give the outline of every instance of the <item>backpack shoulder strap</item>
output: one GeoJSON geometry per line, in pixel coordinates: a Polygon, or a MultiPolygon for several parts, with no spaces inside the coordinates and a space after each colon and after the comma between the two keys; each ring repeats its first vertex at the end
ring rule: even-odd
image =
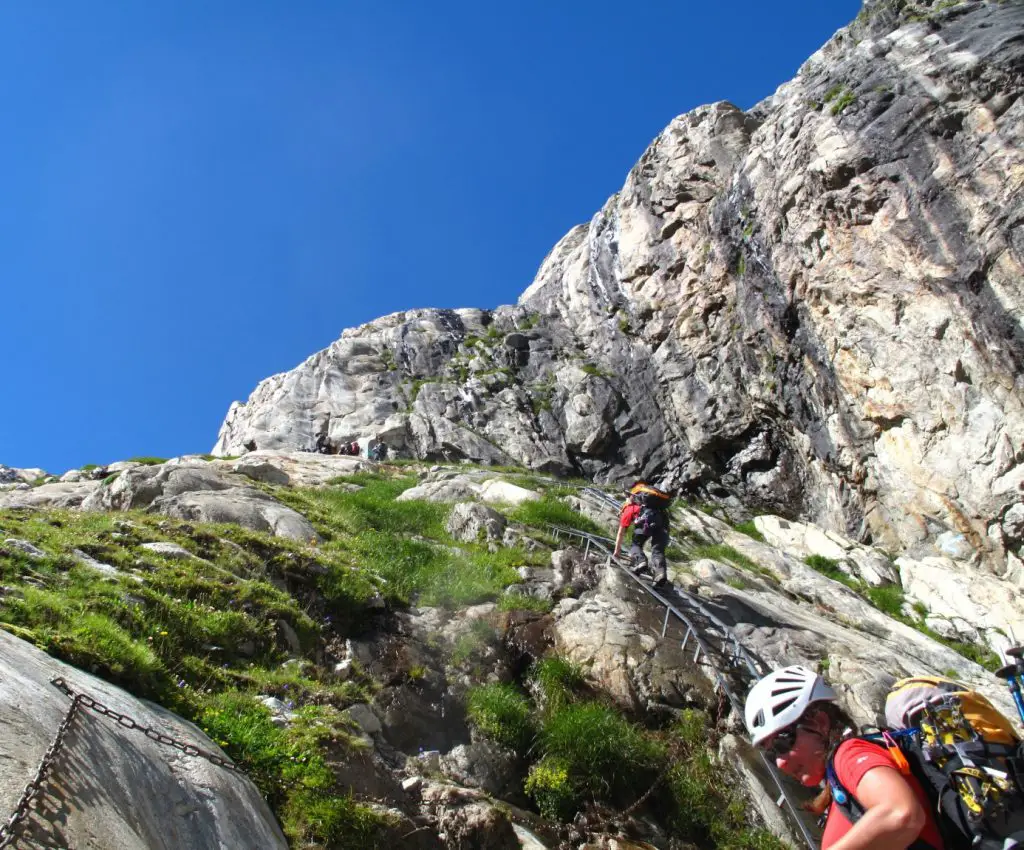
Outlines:
{"type": "MultiPolygon", "coordinates": [[[[852,825],[862,818],[865,813],[864,807],[850,790],[846,788],[840,780],[834,766],[834,758],[840,746],[848,741],[857,740],[862,740],[885,749],[887,748],[881,737],[881,733],[853,736],[845,739],[832,751],[826,763],[826,781],[832,796],[832,801],[852,825]]],[[[936,850],[930,844],[919,838],[908,846],[907,850],[936,850]]],[[[895,730],[888,733],[892,737],[899,740],[912,734],[912,730],[895,730]]]]}
{"type": "Polygon", "coordinates": [[[834,760],[840,746],[847,741],[858,739],[871,741],[867,736],[858,736],[854,738],[847,738],[836,747],[830,755],[826,763],[826,781],[831,792],[832,801],[836,806],[851,823],[856,823],[864,814],[864,808],[852,793],[840,781],[834,766],[834,760]]]}

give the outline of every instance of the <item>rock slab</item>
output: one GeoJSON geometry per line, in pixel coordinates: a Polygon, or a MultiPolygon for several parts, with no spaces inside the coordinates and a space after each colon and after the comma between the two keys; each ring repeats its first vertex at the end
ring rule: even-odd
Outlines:
{"type": "MultiPolygon", "coordinates": [[[[42,796],[44,814],[32,816],[32,837],[45,846],[96,847],[96,836],[103,836],[103,846],[126,850],[220,850],[227,847],[287,848],[287,842],[268,807],[253,784],[244,776],[155,743],[137,731],[126,730],[107,718],[84,710],[74,719],[54,767],[53,778],[42,796]]],[[[0,758],[5,766],[0,775],[0,814],[5,819],[11,814],[67,712],[72,700],[49,681],[62,676],[76,692],[88,694],[106,706],[158,731],[224,757],[218,747],[193,725],[151,703],[143,703],[121,689],[56,660],[27,643],[0,630],[0,758]]]]}

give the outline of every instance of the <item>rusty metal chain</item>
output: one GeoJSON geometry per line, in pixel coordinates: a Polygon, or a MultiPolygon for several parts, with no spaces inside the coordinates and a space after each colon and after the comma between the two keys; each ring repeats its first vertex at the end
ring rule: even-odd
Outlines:
{"type": "Polygon", "coordinates": [[[177,749],[185,754],[202,758],[215,765],[243,775],[243,771],[230,761],[189,743],[177,740],[150,727],[143,726],[127,716],[109,708],[86,694],[75,692],[62,677],[51,679],[51,683],[75,700],[80,702],[83,707],[114,720],[122,728],[139,731],[154,742],[177,749]]]}
{"type": "Polygon", "coordinates": [[[12,845],[16,838],[16,828],[28,815],[32,806],[51,774],[53,766],[64,745],[66,735],[75,718],[84,708],[114,720],[121,728],[139,731],[156,743],[174,748],[188,755],[202,758],[217,766],[244,775],[243,771],[230,761],[189,743],[177,740],[150,727],[141,725],[128,716],[109,708],[88,695],[74,691],[62,676],[51,679],[53,685],[70,697],[72,701],[59,727],[52,743],[43,756],[33,779],[28,783],[11,816],[0,827],[0,850],[12,845]]]}
{"type": "Polygon", "coordinates": [[[76,697],[69,707],[50,746],[43,755],[35,775],[27,785],[13,813],[0,828],[0,850],[13,844],[17,837],[16,828],[28,815],[33,804],[49,777],[54,763],[62,748],[67,732],[81,708],[82,702],[76,697]]]}

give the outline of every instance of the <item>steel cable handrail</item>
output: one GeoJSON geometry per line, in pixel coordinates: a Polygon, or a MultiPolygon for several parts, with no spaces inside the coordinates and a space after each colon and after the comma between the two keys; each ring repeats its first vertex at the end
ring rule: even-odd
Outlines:
{"type": "MultiPolygon", "coordinates": [[[[563,526],[547,524],[557,538],[561,533],[585,542],[585,555],[593,547],[607,556],[608,563],[616,568],[667,609],[660,637],[665,638],[669,619],[672,615],[685,625],[687,630],[682,645],[684,651],[691,635],[697,646],[694,656],[695,664],[703,651],[714,674],[716,689],[720,687],[739,717],[743,716],[743,701],[729,685],[725,675],[718,667],[701,630],[690,618],[654,589],[647,585],[613,554],[614,541],[610,538],[563,526]]],[[[707,619],[720,634],[723,644],[723,654],[733,662],[742,661],[747,673],[755,680],[762,677],[758,664],[729,626],[707,608],[694,596],[686,591],[675,588],[675,592],[697,614],[707,619]],[[733,652],[725,651],[728,646],[733,652]]],[[[761,749],[757,751],[762,763],[774,782],[780,795],[777,805],[787,807],[792,819],[810,850],[817,850],[818,844],[810,834],[784,784],[777,768],[761,749]]],[[[618,502],[606,494],[594,490],[606,503],[618,502]]]]}

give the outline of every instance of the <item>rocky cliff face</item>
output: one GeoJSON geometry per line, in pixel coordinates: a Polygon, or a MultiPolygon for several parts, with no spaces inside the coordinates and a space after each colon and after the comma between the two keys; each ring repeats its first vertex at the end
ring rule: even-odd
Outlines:
{"type": "Polygon", "coordinates": [[[806,62],[796,77],[748,113],[721,102],[676,118],[645,152],[622,187],[592,219],[558,241],[516,307],[399,313],[344,332],[338,341],[290,372],[263,380],[246,403],[231,406],[214,453],[337,445],[351,439],[381,439],[394,450],[423,458],[461,457],[614,480],[651,474],[734,512],[765,511],[810,520],[864,542],[923,556],[952,558],[1021,585],[1024,526],[1024,331],[1024,192],[1024,7],[1014,2],[868,2],[859,17],[806,62]]]}
{"type": "MultiPolygon", "coordinates": [[[[262,449],[235,460],[194,456],[71,472],[51,484],[40,470],[10,470],[0,501],[0,755],[12,765],[0,786],[0,817],[8,817],[71,703],[49,680],[54,674],[145,726],[214,753],[220,744],[263,791],[292,846],[429,850],[573,848],[595,850],[742,846],[729,838],[760,824],[803,847],[747,744],[741,718],[715,686],[725,680],[740,701],[755,673],[722,648],[708,614],[729,628],[758,672],[797,662],[824,671],[857,723],[880,723],[884,694],[897,677],[948,675],[985,693],[1007,716],[1015,713],[1004,684],[989,673],[1007,627],[1024,632],[1021,602],[994,576],[964,575],[933,559],[899,558],[812,525],[763,514],[742,528],[683,503],[672,508],[668,598],[693,618],[704,655],[695,654],[694,637],[627,573],[608,562],[600,539],[553,531],[550,522],[611,535],[618,517],[614,497],[551,476],[454,464],[379,464],[358,458],[262,449]],[[559,723],[572,722],[572,740],[612,740],[602,755],[557,749],[559,723]],[[675,772],[656,778],[623,736],[629,729],[675,772]],[[701,750],[677,751],[679,723],[694,723],[701,750]],[[746,814],[736,822],[711,816],[736,807],[746,814]],[[588,785],[606,772],[632,781],[588,785]],[[99,678],[42,655],[29,641],[99,678]],[[715,771],[711,779],[691,770],[705,758],[715,771]],[[112,683],[180,713],[139,702],[112,683]],[[694,815],[692,793],[711,801],[694,815]]],[[[56,772],[19,835],[118,835],[121,846],[252,846],[284,846],[269,813],[249,782],[87,710],[74,724],[56,772]],[[144,794],[132,813],[130,777],[144,794]]],[[[775,847],[764,835],[747,846],[775,847]]]]}

